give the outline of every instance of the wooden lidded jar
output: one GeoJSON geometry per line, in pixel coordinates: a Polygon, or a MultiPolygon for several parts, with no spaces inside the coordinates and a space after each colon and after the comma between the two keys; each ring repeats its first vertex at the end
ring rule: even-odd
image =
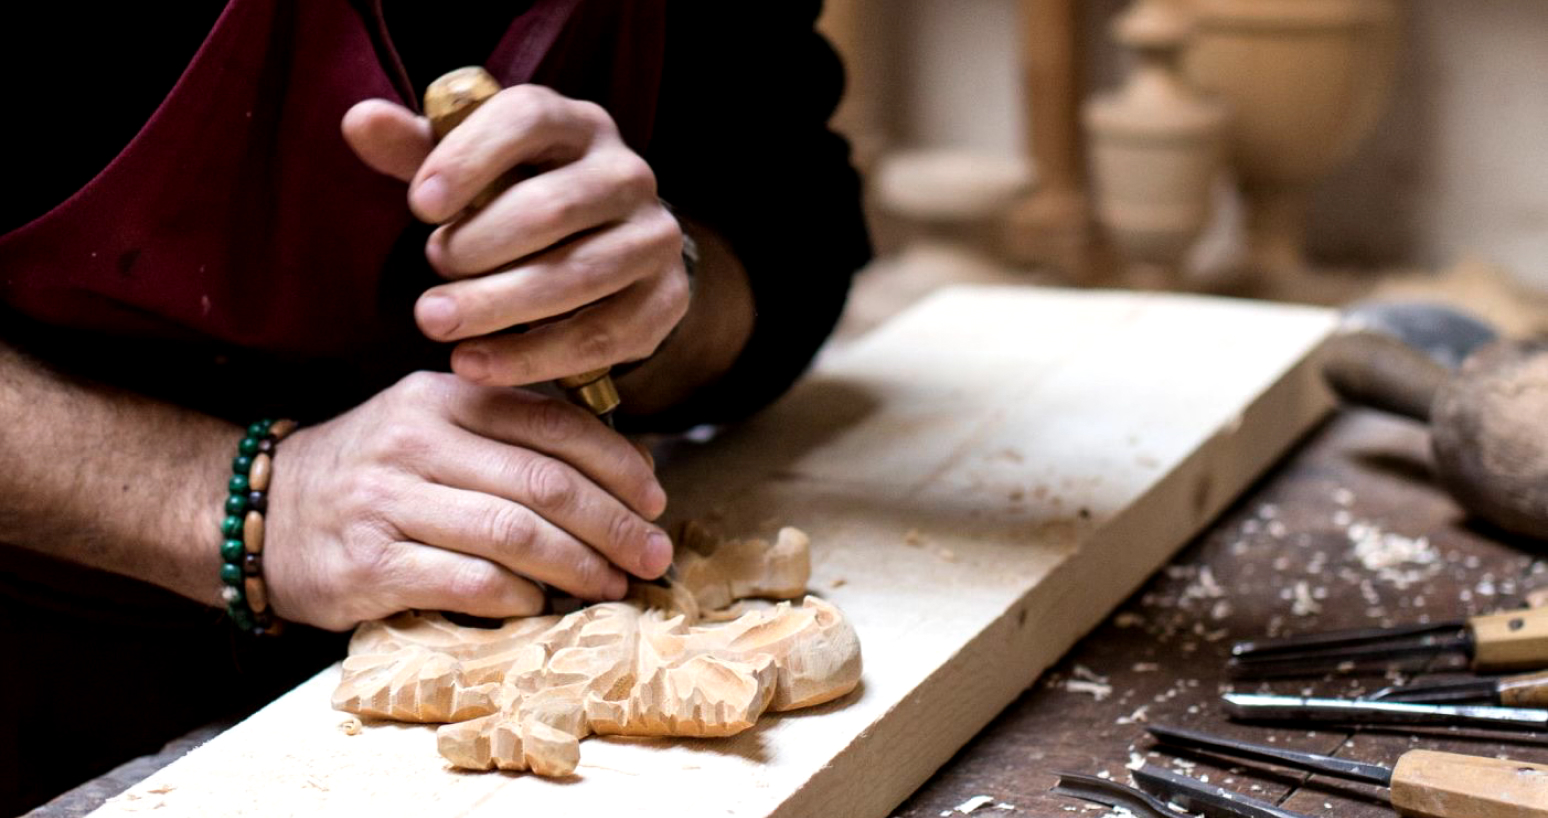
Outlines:
{"type": "Polygon", "coordinates": [[[1209,220],[1213,184],[1223,164],[1227,115],[1225,106],[1196,92],[1182,77],[1180,62],[1192,21],[1174,0],[1139,0],[1113,22],[1114,39],[1134,53],[1137,62],[1121,89],[1089,100],[1083,113],[1091,157],[1097,219],[1132,270],[1159,269],[1172,283],[1176,283],[1184,257],[1209,220]]]}

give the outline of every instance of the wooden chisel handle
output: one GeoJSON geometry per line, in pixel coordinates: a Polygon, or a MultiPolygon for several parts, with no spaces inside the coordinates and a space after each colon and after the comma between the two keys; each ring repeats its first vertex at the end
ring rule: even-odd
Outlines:
{"type": "Polygon", "coordinates": [[[1399,814],[1416,818],[1548,818],[1548,765],[1415,749],[1404,754],[1394,766],[1391,785],[1391,802],[1399,814]]]}
{"type": "Polygon", "coordinates": [[[1531,673],[1504,677],[1497,680],[1496,687],[1500,702],[1503,706],[1522,707],[1548,707],[1548,670],[1531,673]]]}
{"type": "Polygon", "coordinates": [[[1474,617],[1467,620],[1474,639],[1473,668],[1480,671],[1511,670],[1532,670],[1548,668],[1548,607],[1504,612],[1474,617]]]}
{"type": "MultiPolygon", "coordinates": [[[[427,87],[424,100],[424,111],[431,124],[434,137],[438,141],[462,122],[487,100],[501,90],[498,81],[481,67],[465,67],[448,73],[438,78],[427,87]]],[[[620,404],[620,396],[609,375],[609,368],[605,367],[561,378],[558,382],[574,400],[605,420],[610,420],[611,414],[620,404]]],[[[470,210],[480,208],[514,181],[512,173],[507,175],[480,193],[470,206],[470,210]]]]}

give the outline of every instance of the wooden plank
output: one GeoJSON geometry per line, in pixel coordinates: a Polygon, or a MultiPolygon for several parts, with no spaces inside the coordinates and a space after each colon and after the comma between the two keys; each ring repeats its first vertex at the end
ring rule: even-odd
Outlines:
{"type": "Polygon", "coordinates": [[[770,531],[781,523],[801,526],[814,538],[813,590],[844,608],[861,637],[867,668],[859,691],[826,707],[770,719],[733,739],[693,741],[586,740],[577,777],[563,782],[522,775],[457,773],[445,768],[429,728],[383,725],[346,737],[327,701],[338,674],[332,668],[99,810],[99,816],[153,809],[160,815],[332,813],[379,815],[548,814],[797,816],[886,814],[1311,426],[1330,405],[1307,358],[1334,324],[1325,310],[1179,296],[958,287],[941,293],[824,361],[792,394],[759,418],[707,445],[686,444],[671,453],[664,470],[677,516],[709,516],[730,532],[770,531]]]}

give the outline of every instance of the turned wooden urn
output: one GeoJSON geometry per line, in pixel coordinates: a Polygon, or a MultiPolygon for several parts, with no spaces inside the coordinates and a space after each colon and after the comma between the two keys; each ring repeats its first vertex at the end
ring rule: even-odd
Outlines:
{"type": "Polygon", "coordinates": [[[1303,270],[1306,214],[1313,186],[1322,176],[1351,155],[1379,118],[1392,85],[1400,38],[1401,6],[1398,0],[1187,0],[1196,22],[1184,62],[1187,77],[1197,86],[1231,105],[1230,159],[1246,198],[1250,260],[1254,270],[1269,273],[1303,270]]]}
{"type": "Polygon", "coordinates": [[[1181,76],[1179,61],[1189,29],[1189,17],[1171,0],[1140,0],[1114,21],[1113,38],[1133,52],[1137,62],[1122,88],[1087,102],[1083,114],[1091,157],[1096,214],[1106,234],[1128,266],[1132,277],[1148,281],[1157,272],[1164,283],[1176,283],[1185,255],[1208,221],[1213,183],[1221,169],[1227,112],[1223,105],[1196,92],[1181,76]]]}

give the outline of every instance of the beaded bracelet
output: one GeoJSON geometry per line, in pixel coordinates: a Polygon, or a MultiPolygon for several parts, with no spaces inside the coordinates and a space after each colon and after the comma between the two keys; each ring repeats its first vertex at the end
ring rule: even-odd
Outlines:
{"type": "Polygon", "coordinates": [[[222,593],[228,615],[240,630],[258,635],[276,635],[283,624],[272,614],[263,577],[262,560],[267,495],[272,474],[272,458],[278,443],[297,428],[295,421],[264,419],[249,426],[232,463],[233,475],[228,483],[229,495],[225,504],[226,515],[221,526],[222,544],[220,577],[225,586],[222,593]]]}

